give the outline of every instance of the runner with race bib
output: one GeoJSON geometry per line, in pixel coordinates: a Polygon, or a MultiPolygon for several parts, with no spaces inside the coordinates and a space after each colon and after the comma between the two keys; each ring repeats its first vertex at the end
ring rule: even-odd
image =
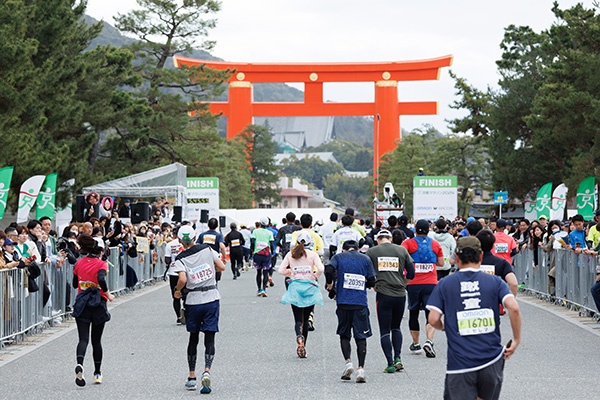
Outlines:
{"type": "Polygon", "coordinates": [[[429,227],[429,221],[422,219],[417,221],[415,226],[416,234],[414,238],[405,240],[402,244],[409,252],[414,261],[415,277],[412,281],[407,284],[409,317],[409,327],[413,341],[409,348],[413,353],[417,354],[424,350],[427,357],[434,358],[436,355],[434,348],[433,340],[435,329],[427,323],[426,327],[426,333],[427,339],[422,348],[419,342],[420,327],[418,319],[420,310],[424,310],[427,320],[429,312],[425,307],[429,297],[438,282],[436,268],[436,266],[444,266],[444,256],[442,248],[438,242],[428,237],[429,227]]]}

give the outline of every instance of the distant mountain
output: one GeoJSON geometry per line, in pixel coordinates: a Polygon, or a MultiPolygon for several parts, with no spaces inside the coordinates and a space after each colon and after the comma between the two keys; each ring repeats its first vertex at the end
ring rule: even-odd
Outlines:
{"type": "MultiPolygon", "coordinates": [[[[373,143],[373,123],[371,118],[357,116],[355,117],[336,117],[334,121],[334,134],[336,138],[371,146],[373,143]]],[[[305,94],[300,90],[289,86],[283,83],[256,83],[254,86],[254,97],[255,101],[277,101],[302,102],[305,94]]],[[[128,45],[136,41],[135,40],[121,34],[118,30],[107,22],[103,21],[104,26],[102,31],[99,36],[92,41],[88,49],[92,49],[100,45],[109,45],[120,47],[128,45]]],[[[218,58],[205,51],[195,49],[188,57],[206,60],[224,61],[218,58]]],[[[225,134],[225,119],[221,118],[218,125],[219,132],[223,137],[225,134]]],[[[83,18],[88,25],[94,24],[99,21],[87,15],[83,18]]],[[[171,60],[167,64],[170,68],[174,68],[171,60]]],[[[220,100],[225,100],[225,97],[220,100]]]]}

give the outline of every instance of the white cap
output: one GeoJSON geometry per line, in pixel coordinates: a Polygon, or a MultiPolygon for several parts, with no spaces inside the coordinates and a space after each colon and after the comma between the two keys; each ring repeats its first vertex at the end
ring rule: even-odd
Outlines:
{"type": "Polygon", "coordinates": [[[299,243],[303,242],[302,243],[306,246],[308,247],[312,246],[312,245],[314,241],[312,235],[307,231],[303,230],[298,233],[297,240],[295,240],[299,243]]]}
{"type": "Polygon", "coordinates": [[[178,231],[178,238],[182,241],[192,242],[194,240],[195,236],[195,231],[192,227],[188,225],[183,225],[185,226],[180,227],[178,231]]]}
{"type": "Polygon", "coordinates": [[[260,223],[265,226],[268,226],[270,221],[268,217],[264,216],[260,218],[260,223]]]}

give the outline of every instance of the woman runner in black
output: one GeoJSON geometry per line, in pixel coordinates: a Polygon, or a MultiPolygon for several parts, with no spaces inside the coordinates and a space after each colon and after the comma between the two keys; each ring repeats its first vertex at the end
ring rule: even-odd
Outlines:
{"type": "Polygon", "coordinates": [[[76,352],[77,360],[77,365],[75,369],[76,377],[75,383],[79,386],[85,386],[84,371],[83,366],[86,349],[90,339],[90,325],[91,327],[91,337],[95,370],[94,371],[94,382],[98,384],[102,383],[101,365],[103,353],[101,339],[105,323],[111,319],[107,309],[106,302],[115,299],[109,291],[106,281],[107,263],[99,258],[102,252],[101,248],[92,236],[85,234],[81,234],[78,239],[81,254],[86,255],[76,263],[73,273],[73,287],[79,289],[73,308],[72,314],[76,321],[79,339],[76,352]]]}

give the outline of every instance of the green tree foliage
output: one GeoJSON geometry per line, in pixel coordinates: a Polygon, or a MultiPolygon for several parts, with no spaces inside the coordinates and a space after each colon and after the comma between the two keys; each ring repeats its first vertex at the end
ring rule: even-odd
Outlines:
{"type": "Polygon", "coordinates": [[[307,152],[332,152],[335,158],[342,164],[344,168],[350,171],[372,171],[373,165],[373,149],[357,143],[336,139],[329,142],[308,149],[307,152]]]}
{"type": "Polygon", "coordinates": [[[294,177],[298,177],[309,183],[313,186],[319,189],[323,189],[324,185],[324,178],[329,175],[334,174],[343,174],[344,170],[340,164],[333,161],[324,161],[317,156],[299,159],[293,155],[282,162],[281,171],[288,176],[294,177]]]}
{"type": "MultiPolygon", "coordinates": [[[[345,175],[341,173],[334,173],[326,176],[323,181],[324,185],[323,193],[326,198],[339,202],[344,206],[359,209],[364,212],[365,207],[369,209],[372,207],[368,202],[372,187],[372,178],[356,178],[345,175]]],[[[370,213],[366,212],[367,216],[370,213]]]]}
{"type": "Polygon", "coordinates": [[[280,201],[279,189],[277,183],[279,177],[277,173],[278,168],[275,163],[275,144],[272,139],[272,136],[268,129],[262,126],[250,124],[244,131],[235,137],[244,147],[251,168],[250,173],[253,182],[252,189],[253,199],[257,204],[264,202],[276,204],[280,201]]]}

